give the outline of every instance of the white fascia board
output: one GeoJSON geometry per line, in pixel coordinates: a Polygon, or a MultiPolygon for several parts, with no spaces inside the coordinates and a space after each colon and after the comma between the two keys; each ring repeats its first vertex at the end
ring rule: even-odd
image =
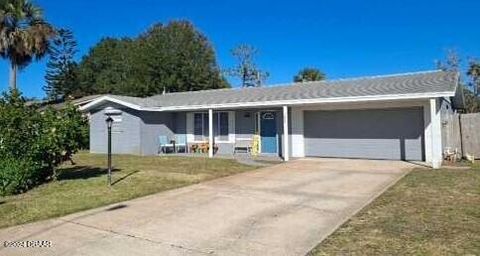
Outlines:
{"type": "Polygon", "coordinates": [[[257,107],[278,106],[289,105],[287,106],[298,105],[302,105],[326,103],[358,102],[378,101],[387,100],[398,100],[421,99],[444,97],[451,97],[455,95],[455,92],[447,92],[425,93],[384,95],[347,97],[325,98],[308,99],[288,100],[266,101],[253,102],[231,103],[220,104],[200,105],[174,106],[166,107],[143,107],[107,96],[102,97],[87,104],[80,108],[80,110],[84,111],[104,102],[104,101],[108,101],[123,105],[136,110],[147,111],[186,111],[216,109],[226,109],[248,107],[257,107]]]}
{"type": "Polygon", "coordinates": [[[356,102],[369,101],[392,100],[420,99],[424,99],[442,97],[450,97],[455,94],[452,92],[442,92],[438,93],[427,93],[415,94],[393,95],[370,96],[352,97],[323,98],[311,99],[288,100],[268,101],[258,102],[236,103],[215,104],[207,105],[174,106],[170,107],[161,107],[154,110],[153,108],[152,111],[163,111],[186,110],[208,109],[210,108],[217,109],[236,108],[245,107],[279,106],[286,105],[300,105],[324,103],[356,102]]]}
{"type": "Polygon", "coordinates": [[[82,111],[86,111],[92,108],[105,102],[111,102],[116,103],[120,105],[122,105],[132,109],[139,110],[143,110],[141,106],[127,102],[114,98],[107,96],[103,96],[101,97],[90,102],[91,103],[86,104],[79,109],[82,111]]]}

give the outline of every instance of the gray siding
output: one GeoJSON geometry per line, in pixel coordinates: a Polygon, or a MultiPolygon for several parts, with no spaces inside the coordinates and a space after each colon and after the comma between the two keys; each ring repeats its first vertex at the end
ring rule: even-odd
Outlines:
{"type": "Polygon", "coordinates": [[[235,130],[236,138],[252,138],[254,134],[255,130],[255,115],[256,111],[236,111],[235,114],[235,130]]]}
{"type": "Polygon", "coordinates": [[[187,131],[186,130],[186,113],[184,112],[179,112],[175,113],[175,130],[176,134],[185,135],[186,135],[187,131]]]}
{"type": "Polygon", "coordinates": [[[217,150],[216,154],[221,155],[231,155],[233,154],[233,150],[234,144],[232,143],[218,143],[216,144],[218,147],[218,152],[217,150]]]}
{"type": "Polygon", "coordinates": [[[186,129],[182,125],[182,113],[150,112],[132,110],[113,103],[106,104],[91,112],[90,119],[90,152],[95,153],[107,153],[107,128],[105,122],[106,117],[105,112],[105,108],[110,107],[121,110],[121,117],[122,121],[114,124],[112,131],[112,153],[117,154],[154,155],[158,153],[158,136],[163,135],[173,138],[175,134],[175,129],[178,124],[182,132],[186,129]]]}
{"type": "Polygon", "coordinates": [[[112,130],[112,152],[115,154],[141,154],[140,133],[141,121],[138,116],[138,112],[113,103],[105,104],[91,112],[90,119],[90,152],[95,153],[107,153],[107,131],[105,109],[107,107],[112,107],[121,110],[121,122],[114,122],[112,130]]]}
{"type": "Polygon", "coordinates": [[[158,138],[161,135],[167,136],[169,139],[173,139],[175,135],[175,113],[161,112],[148,112],[144,111],[138,113],[142,121],[141,132],[141,143],[142,155],[154,155],[158,154],[159,141],[158,138]]]}
{"type": "Polygon", "coordinates": [[[307,111],[304,113],[305,145],[305,152],[307,156],[337,157],[385,159],[423,160],[424,156],[423,151],[423,110],[420,108],[410,108],[406,109],[388,109],[366,110],[319,111],[307,111]]]}
{"type": "Polygon", "coordinates": [[[277,124],[277,153],[278,155],[283,157],[283,143],[284,139],[283,124],[283,111],[276,111],[276,115],[277,119],[276,118],[277,124]]]}

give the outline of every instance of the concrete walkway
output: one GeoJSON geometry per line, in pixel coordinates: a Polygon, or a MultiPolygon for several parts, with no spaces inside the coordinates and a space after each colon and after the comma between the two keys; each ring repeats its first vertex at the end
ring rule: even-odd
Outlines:
{"type": "Polygon", "coordinates": [[[304,255],[346,220],[394,183],[414,166],[405,162],[331,159],[302,159],[171,191],[59,218],[0,230],[0,255],[304,255]],[[43,240],[51,241],[52,246],[48,248],[5,248],[2,241],[28,241],[43,240]]]}

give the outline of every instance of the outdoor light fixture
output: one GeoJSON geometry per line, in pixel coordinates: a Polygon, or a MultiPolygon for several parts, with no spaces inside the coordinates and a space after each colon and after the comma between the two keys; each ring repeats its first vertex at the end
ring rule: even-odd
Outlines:
{"type": "Polygon", "coordinates": [[[111,132],[113,121],[114,121],[112,117],[108,115],[107,119],[106,120],[108,131],[108,151],[107,149],[108,155],[108,184],[110,187],[112,183],[111,180],[112,163],[111,151],[111,132]]]}

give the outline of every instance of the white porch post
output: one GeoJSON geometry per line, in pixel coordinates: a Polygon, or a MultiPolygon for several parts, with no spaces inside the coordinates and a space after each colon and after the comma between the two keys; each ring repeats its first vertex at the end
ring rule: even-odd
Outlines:
{"type": "Polygon", "coordinates": [[[289,136],[288,117],[288,108],[287,106],[283,106],[283,149],[283,155],[284,161],[289,161],[289,136]]]}
{"type": "Polygon", "coordinates": [[[209,131],[209,147],[208,154],[209,158],[212,158],[213,156],[213,120],[213,109],[209,109],[208,111],[209,131]]]}
{"type": "Polygon", "coordinates": [[[443,158],[442,140],[441,131],[441,115],[438,109],[437,99],[433,98],[427,100],[424,106],[424,118],[425,132],[424,136],[425,148],[425,160],[432,168],[436,169],[440,168],[443,158]]]}
{"type": "Polygon", "coordinates": [[[441,167],[442,160],[443,156],[442,147],[441,124],[441,115],[437,108],[437,99],[434,98],[429,100],[430,102],[430,118],[431,124],[430,128],[431,140],[431,160],[432,168],[437,169],[441,167]]]}
{"type": "Polygon", "coordinates": [[[304,147],[304,113],[303,109],[296,107],[291,107],[290,115],[291,119],[291,125],[290,129],[291,137],[291,153],[292,157],[305,157],[304,147]]]}
{"type": "Polygon", "coordinates": [[[424,115],[424,145],[425,161],[428,165],[432,165],[432,131],[431,114],[430,107],[431,109],[430,103],[430,99],[426,100],[424,106],[423,105],[424,115]]]}

